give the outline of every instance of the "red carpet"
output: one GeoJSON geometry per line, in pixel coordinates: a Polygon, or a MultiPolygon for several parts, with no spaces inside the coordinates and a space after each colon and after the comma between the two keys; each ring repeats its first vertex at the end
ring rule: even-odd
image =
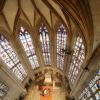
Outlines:
{"type": "Polygon", "coordinates": [[[45,92],[46,94],[41,94],[40,96],[40,100],[52,100],[52,87],[48,86],[44,86],[41,88],[45,91],[43,93],[45,92]]]}

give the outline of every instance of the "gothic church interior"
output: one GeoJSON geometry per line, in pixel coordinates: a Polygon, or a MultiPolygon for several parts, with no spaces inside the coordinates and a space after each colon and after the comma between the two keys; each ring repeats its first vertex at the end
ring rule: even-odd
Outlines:
{"type": "Polygon", "coordinates": [[[100,0],[0,0],[0,100],[100,100],[100,0]]]}

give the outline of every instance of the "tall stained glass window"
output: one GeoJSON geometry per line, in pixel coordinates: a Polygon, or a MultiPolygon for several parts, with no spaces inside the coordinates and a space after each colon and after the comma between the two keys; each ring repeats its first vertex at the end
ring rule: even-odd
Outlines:
{"type": "Polygon", "coordinates": [[[62,51],[66,49],[67,33],[66,30],[63,24],[61,25],[60,26],[58,29],[57,34],[57,67],[61,69],[63,69],[64,63],[65,52],[62,51]]]}
{"type": "Polygon", "coordinates": [[[39,67],[39,65],[37,57],[35,51],[34,46],[32,42],[31,36],[30,35],[27,31],[27,29],[26,31],[24,27],[21,27],[20,30],[20,32],[19,36],[20,40],[25,52],[26,52],[26,54],[33,69],[37,67],[39,67]]]}
{"type": "Polygon", "coordinates": [[[0,82],[0,98],[4,97],[7,93],[8,89],[8,86],[1,81],[0,82]]]}
{"type": "Polygon", "coordinates": [[[3,35],[0,35],[0,56],[1,58],[10,70],[16,75],[19,80],[23,81],[24,79],[27,75],[27,74],[24,69],[23,66],[19,60],[16,54],[12,48],[10,44],[3,35]]]}
{"type": "Polygon", "coordinates": [[[45,64],[48,65],[52,64],[51,63],[50,54],[50,40],[49,39],[47,27],[42,23],[39,29],[40,37],[41,46],[43,54],[45,64]]]}
{"type": "Polygon", "coordinates": [[[92,79],[92,81],[91,79],[89,83],[88,83],[86,88],[84,89],[83,90],[80,94],[78,98],[80,99],[78,100],[95,100],[93,99],[98,100],[100,100],[100,90],[99,92],[100,88],[100,84],[98,83],[100,80],[100,69],[96,74],[92,79]]]}
{"type": "Polygon", "coordinates": [[[77,77],[82,64],[85,58],[85,51],[84,44],[82,38],[78,36],[75,41],[73,51],[74,49],[73,55],[71,61],[69,70],[68,77],[72,84],[73,84],[77,77]]]}

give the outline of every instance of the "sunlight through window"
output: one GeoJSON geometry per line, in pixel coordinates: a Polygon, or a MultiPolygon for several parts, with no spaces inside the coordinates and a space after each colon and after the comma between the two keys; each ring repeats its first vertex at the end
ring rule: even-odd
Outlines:
{"type": "Polygon", "coordinates": [[[64,65],[64,62],[65,52],[62,51],[66,49],[67,33],[65,27],[64,28],[63,24],[58,28],[57,35],[57,67],[61,69],[63,69],[64,65]]]}
{"type": "Polygon", "coordinates": [[[45,64],[48,65],[52,64],[51,63],[50,56],[50,42],[48,34],[48,31],[45,25],[43,24],[42,23],[39,29],[40,37],[41,46],[43,54],[45,64]]]}
{"type": "Polygon", "coordinates": [[[6,65],[7,63],[7,67],[17,76],[17,78],[21,80],[21,81],[24,80],[24,79],[26,76],[27,75],[23,67],[18,58],[16,54],[13,50],[10,44],[5,38],[2,34],[0,37],[0,55],[1,59],[5,62],[6,65]]]}
{"type": "Polygon", "coordinates": [[[76,39],[73,50],[74,50],[74,51],[71,61],[69,71],[68,77],[72,84],[73,84],[77,77],[82,64],[83,64],[83,62],[85,58],[85,51],[84,44],[82,38],[78,36],[76,39]]]}
{"type": "Polygon", "coordinates": [[[19,37],[22,45],[23,45],[24,51],[25,51],[30,63],[31,63],[31,65],[33,69],[37,67],[39,67],[39,65],[37,57],[35,51],[34,46],[32,42],[32,40],[30,34],[24,29],[26,28],[21,27],[20,32],[20,33],[19,37]]]}

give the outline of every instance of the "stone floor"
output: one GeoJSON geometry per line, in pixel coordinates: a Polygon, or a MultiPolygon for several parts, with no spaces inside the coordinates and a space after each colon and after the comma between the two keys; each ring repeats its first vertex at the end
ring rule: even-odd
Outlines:
{"type": "Polygon", "coordinates": [[[28,91],[28,93],[25,98],[24,100],[40,100],[40,92],[38,91],[36,86],[32,86],[28,91]]]}

